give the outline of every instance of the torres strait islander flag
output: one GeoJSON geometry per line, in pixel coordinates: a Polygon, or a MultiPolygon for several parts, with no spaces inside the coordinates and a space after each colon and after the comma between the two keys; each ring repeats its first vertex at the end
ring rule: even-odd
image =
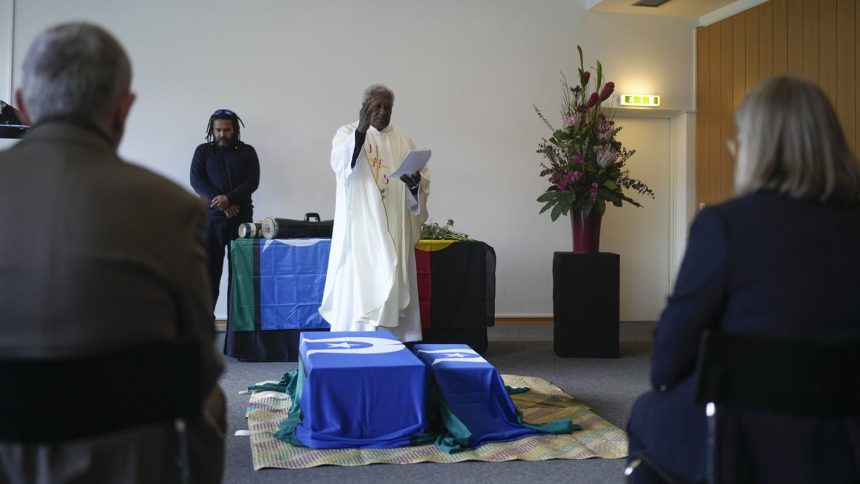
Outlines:
{"type": "Polygon", "coordinates": [[[416,355],[430,368],[435,384],[438,402],[431,406],[431,413],[437,411],[448,434],[437,439],[437,446],[448,452],[477,447],[488,442],[508,441],[542,433],[569,433],[579,427],[568,419],[564,419],[540,425],[525,424],[513,403],[497,370],[467,344],[417,344],[412,348],[416,355]]]}
{"type": "Polygon", "coordinates": [[[428,369],[407,348],[388,331],[381,330],[376,332],[302,332],[300,342],[300,359],[297,377],[298,381],[293,407],[298,403],[301,415],[296,415],[295,408],[290,411],[291,424],[283,425],[276,434],[279,439],[318,449],[335,448],[386,448],[407,446],[426,439],[426,401],[428,382],[428,369]]]}

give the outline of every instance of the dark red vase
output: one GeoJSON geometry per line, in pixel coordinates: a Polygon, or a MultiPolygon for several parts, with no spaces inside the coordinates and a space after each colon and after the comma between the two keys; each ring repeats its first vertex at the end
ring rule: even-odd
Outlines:
{"type": "Polygon", "coordinates": [[[586,216],[582,210],[576,210],[570,212],[573,240],[573,253],[599,253],[599,246],[600,230],[602,215],[595,210],[593,210],[586,216]]]}

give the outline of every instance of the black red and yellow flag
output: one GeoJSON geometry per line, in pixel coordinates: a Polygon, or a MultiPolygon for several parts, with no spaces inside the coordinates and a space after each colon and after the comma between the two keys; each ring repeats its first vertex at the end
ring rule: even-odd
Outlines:
{"type": "Polygon", "coordinates": [[[494,249],[482,241],[421,240],[415,247],[423,338],[423,342],[440,343],[466,343],[479,352],[487,351],[486,327],[494,325],[495,313],[495,279],[496,257],[494,249]]]}

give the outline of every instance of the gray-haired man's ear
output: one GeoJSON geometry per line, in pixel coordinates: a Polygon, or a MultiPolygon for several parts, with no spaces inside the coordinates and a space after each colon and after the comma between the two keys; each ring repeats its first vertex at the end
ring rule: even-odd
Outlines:
{"type": "Polygon", "coordinates": [[[129,91],[127,91],[119,96],[113,111],[113,114],[111,120],[111,126],[108,126],[109,134],[117,146],[121,140],[124,133],[124,129],[129,112],[136,98],[135,94],[129,91]]]}
{"type": "Polygon", "coordinates": [[[21,122],[27,125],[32,125],[32,121],[27,111],[27,109],[23,100],[23,95],[19,87],[14,93],[15,103],[21,115],[21,122]]]}

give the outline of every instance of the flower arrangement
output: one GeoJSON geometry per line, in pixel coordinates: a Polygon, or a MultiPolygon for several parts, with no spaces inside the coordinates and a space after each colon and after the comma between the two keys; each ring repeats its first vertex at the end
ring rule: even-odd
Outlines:
{"type": "Polygon", "coordinates": [[[590,90],[591,73],[584,69],[582,48],[577,46],[580,61],[578,85],[571,87],[562,74],[564,96],[562,106],[562,129],[554,129],[537,106],[533,106],[537,115],[554,132],[550,138],[542,140],[537,151],[546,158],[541,164],[540,176],[547,178],[551,186],[536,200],[545,204],[539,213],[551,210],[550,214],[553,221],[572,210],[582,210],[585,216],[594,211],[601,215],[605,212],[607,201],[618,207],[627,202],[637,207],[642,205],[624,194],[624,189],[630,189],[654,199],[654,193],[645,183],[629,176],[629,170],[624,167],[627,161],[636,151],[626,149],[615,137],[621,129],[612,119],[613,112],[601,106],[614,92],[614,82],[604,82],[601,63],[597,62],[594,90],[590,90]]]}

